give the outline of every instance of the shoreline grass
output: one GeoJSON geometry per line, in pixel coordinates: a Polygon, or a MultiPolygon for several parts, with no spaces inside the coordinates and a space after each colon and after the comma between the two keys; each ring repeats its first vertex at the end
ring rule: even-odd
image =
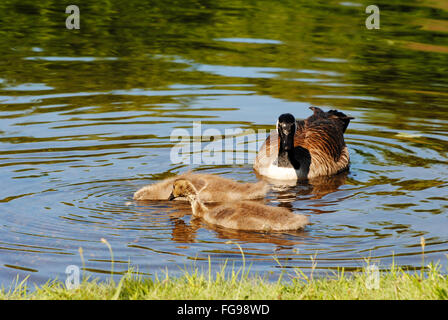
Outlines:
{"type": "MultiPolygon", "coordinates": [[[[441,272],[441,266],[432,262],[425,266],[424,256],[425,240],[421,237],[422,255],[422,268],[418,271],[409,271],[396,266],[393,262],[389,270],[379,270],[375,264],[371,264],[369,259],[365,259],[366,265],[361,272],[346,272],[343,267],[334,274],[321,277],[312,275],[316,266],[315,257],[310,257],[312,261],[312,270],[308,276],[299,268],[293,268],[293,274],[282,273],[276,282],[269,281],[265,278],[255,275],[250,276],[250,267],[246,268],[246,264],[244,252],[240,245],[231,241],[227,242],[237,246],[241,252],[243,265],[236,271],[233,265],[229,271],[226,262],[212,277],[211,261],[209,256],[208,270],[200,270],[194,265],[189,270],[185,267],[181,276],[170,276],[167,270],[163,278],[156,274],[154,278],[144,276],[130,267],[117,283],[113,279],[113,251],[106,239],[100,241],[107,245],[111,256],[111,274],[109,280],[105,281],[84,276],[85,266],[82,247],[79,251],[83,266],[82,281],[74,288],[68,288],[64,282],[57,280],[48,281],[45,285],[29,287],[26,278],[19,283],[18,279],[8,289],[0,288],[0,300],[425,300],[448,299],[448,275],[441,272]],[[285,281],[285,276],[290,279],[285,281]]],[[[281,262],[274,257],[281,268],[281,262]]]]}
{"type": "Polygon", "coordinates": [[[10,289],[0,289],[0,299],[5,300],[72,300],[177,300],[324,300],[401,300],[448,299],[448,279],[447,275],[442,274],[438,265],[429,264],[425,271],[411,272],[393,266],[389,271],[379,271],[378,282],[372,287],[372,275],[367,267],[360,273],[346,274],[343,269],[333,276],[311,278],[304,275],[300,270],[296,270],[295,274],[290,280],[286,281],[280,277],[278,281],[271,282],[259,276],[251,276],[243,269],[226,271],[225,266],[213,276],[208,272],[203,272],[195,268],[189,271],[185,270],[183,275],[176,277],[170,277],[167,272],[164,277],[151,278],[130,270],[117,283],[112,280],[106,281],[100,281],[96,279],[84,278],[76,289],[68,289],[62,281],[53,280],[41,286],[29,287],[26,280],[13,284],[10,289]]]}

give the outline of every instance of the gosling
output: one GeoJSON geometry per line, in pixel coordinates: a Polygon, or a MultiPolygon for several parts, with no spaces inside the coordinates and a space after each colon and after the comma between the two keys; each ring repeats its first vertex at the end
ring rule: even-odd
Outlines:
{"type": "MultiPolygon", "coordinates": [[[[173,188],[173,183],[178,179],[186,179],[190,181],[197,190],[201,190],[201,200],[204,202],[222,202],[244,200],[251,200],[263,198],[270,189],[268,183],[261,181],[254,183],[241,183],[215,175],[209,174],[196,174],[188,172],[178,176],[166,179],[160,182],[143,187],[134,193],[133,200],[168,200],[173,188]]],[[[186,200],[186,198],[178,197],[177,200],[186,200]]]]}
{"type": "Polygon", "coordinates": [[[295,214],[285,208],[269,206],[255,202],[249,201],[240,201],[232,203],[224,204],[209,210],[200,200],[199,195],[200,193],[202,198],[201,190],[197,190],[193,183],[185,179],[178,179],[174,181],[172,192],[169,199],[172,200],[178,197],[185,197],[190,201],[192,209],[193,216],[202,218],[208,223],[226,228],[241,230],[260,231],[283,231],[303,229],[310,222],[306,216],[295,214]]]}

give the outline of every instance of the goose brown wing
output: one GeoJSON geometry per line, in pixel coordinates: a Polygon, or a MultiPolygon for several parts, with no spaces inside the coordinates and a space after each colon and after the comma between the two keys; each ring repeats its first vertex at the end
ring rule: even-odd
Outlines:
{"type": "Polygon", "coordinates": [[[350,119],[342,113],[334,110],[327,112],[322,111],[320,108],[312,107],[311,108],[314,112],[314,114],[305,120],[298,129],[298,130],[295,136],[294,146],[300,146],[306,149],[310,152],[311,156],[316,155],[320,157],[327,157],[332,160],[338,161],[345,146],[345,143],[343,134],[350,119]],[[343,121],[348,121],[347,123],[343,121]]]}
{"type": "Polygon", "coordinates": [[[276,131],[272,131],[271,133],[264,142],[257,154],[254,164],[254,168],[257,169],[261,167],[267,167],[277,158],[279,149],[280,139],[276,131]]]}
{"type": "Polygon", "coordinates": [[[341,112],[337,110],[330,110],[327,112],[332,119],[338,119],[336,120],[340,123],[342,123],[342,128],[344,134],[350,122],[350,120],[354,119],[354,117],[348,116],[341,112]]]}

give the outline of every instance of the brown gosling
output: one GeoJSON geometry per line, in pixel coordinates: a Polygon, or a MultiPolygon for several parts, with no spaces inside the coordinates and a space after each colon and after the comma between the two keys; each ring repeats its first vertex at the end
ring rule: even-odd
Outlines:
{"type": "MultiPolygon", "coordinates": [[[[188,179],[194,186],[197,190],[202,189],[201,194],[201,200],[204,202],[222,202],[244,200],[250,200],[263,198],[270,189],[269,184],[263,181],[255,183],[241,183],[215,175],[209,174],[196,174],[188,172],[178,176],[166,179],[160,182],[143,187],[136,192],[133,196],[134,200],[168,200],[173,188],[174,181],[181,179],[188,179]]],[[[184,198],[178,198],[178,200],[187,200],[184,198]]]]}
{"type": "Polygon", "coordinates": [[[303,229],[310,222],[306,216],[292,213],[289,209],[278,207],[274,207],[251,201],[240,201],[221,205],[212,209],[208,209],[200,200],[199,193],[202,197],[203,190],[197,190],[193,183],[185,179],[179,179],[173,182],[172,192],[169,199],[172,200],[178,197],[185,197],[190,201],[192,209],[193,216],[202,218],[208,223],[231,229],[259,231],[283,231],[303,229]]]}

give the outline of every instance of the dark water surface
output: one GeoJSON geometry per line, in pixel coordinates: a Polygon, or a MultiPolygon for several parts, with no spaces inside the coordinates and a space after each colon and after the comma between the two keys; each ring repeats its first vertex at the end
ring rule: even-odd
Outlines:
{"type": "Polygon", "coordinates": [[[86,269],[94,276],[105,277],[112,267],[108,247],[99,240],[105,237],[114,251],[114,271],[123,271],[134,265],[141,272],[152,275],[166,269],[174,275],[187,265],[208,269],[208,257],[216,270],[227,260],[228,265],[242,266],[239,244],[253,272],[275,276],[284,268],[300,267],[307,274],[315,263],[315,272],[363,267],[368,256],[385,269],[393,262],[408,269],[422,267],[421,236],[426,239],[425,262],[439,261],[446,272],[448,235],[448,6],[445,0],[399,1],[375,1],[381,11],[381,30],[366,30],[366,2],[316,1],[176,1],[77,1],[81,11],[81,30],[65,29],[65,6],[56,1],[22,1],[2,0],[0,4],[0,259],[0,284],[9,285],[17,274],[39,283],[55,278],[65,279],[65,268],[70,265],[82,266],[78,248],[82,246],[86,269]],[[174,128],[192,131],[193,121],[201,121],[201,130],[214,129],[224,133],[226,129],[273,129],[279,113],[290,112],[300,119],[310,116],[309,105],[340,110],[355,117],[345,136],[351,156],[351,172],[309,184],[304,183],[288,188],[276,188],[267,195],[268,205],[285,206],[309,217],[312,223],[304,232],[279,234],[232,231],[210,227],[191,217],[188,203],[132,201],[133,192],[147,184],[189,170],[219,174],[243,182],[258,181],[249,160],[256,154],[251,151],[235,153],[240,163],[173,164],[169,154],[176,142],[169,140],[174,128]]]}

